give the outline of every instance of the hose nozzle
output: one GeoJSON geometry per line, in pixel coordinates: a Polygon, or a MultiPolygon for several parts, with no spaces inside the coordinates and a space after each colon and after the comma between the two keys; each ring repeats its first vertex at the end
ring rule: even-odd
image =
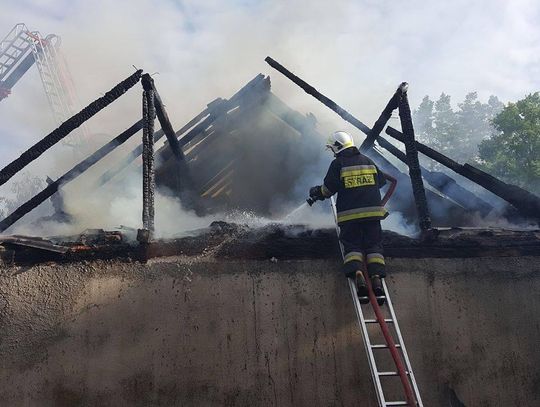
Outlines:
{"type": "Polygon", "coordinates": [[[314,198],[310,197],[306,199],[306,201],[310,207],[317,201],[314,198]]]}

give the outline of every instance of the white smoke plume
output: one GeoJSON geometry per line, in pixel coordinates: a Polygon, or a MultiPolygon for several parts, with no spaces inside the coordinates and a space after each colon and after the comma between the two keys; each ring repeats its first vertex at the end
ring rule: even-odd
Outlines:
{"type": "MultiPolygon", "coordinates": [[[[457,101],[470,90],[477,90],[481,99],[495,93],[503,100],[514,100],[540,87],[540,27],[537,23],[540,13],[540,3],[530,0],[506,1],[502,0],[409,2],[405,4],[388,1],[333,1],[238,0],[230,1],[204,0],[134,0],[128,1],[4,0],[0,17],[0,36],[6,34],[15,23],[22,22],[44,34],[55,33],[62,37],[62,49],[72,72],[82,105],[86,105],[132,72],[134,66],[155,74],[155,79],[174,126],[178,128],[201,111],[208,102],[219,96],[227,98],[259,72],[271,75],[274,93],[300,112],[314,112],[323,133],[338,128],[350,131],[359,143],[364,136],[264,63],[264,56],[270,55],[328,95],[367,124],[373,123],[398,84],[405,79],[411,84],[410,95],[412,106],[416,106],[425,94],[451,93],[457,101]]],[[[0,165],[5,165],[54,128],[35,66],[15,87],[11,96],[0,103],[0,165]]],[[[86,174],[65,189],[66,204],[84,212],[78,215],[82,226],[102,227],[112,220],[138,226],[140,217],[138,192],[111,199],[104,205],[89,201],[88,194],[68,194],[70,189],[83,191],[92,174],[86,174]],[[84,197],[86,204],[76,201],[78,196],[84,197]]],[[[93,135],[86,149],[89,153],[141,118],[141,92],[138,86],[87,123],[93,135]]],[[[82,158],[60,144],[27,168],[32,174],[56,178],[82,158]]],[[[134,138],[103,162],[104,167],[121,157],[140,141],[134,138]]],[[[158,198],[158,212],[173,207],[176,203],[164,203],[158,198]]],[[[9,186],[0,186],[0,195],[9,195],[9,186]]],[[[95,192],[95,198],[106,195],[104,190],[95,192]]],[[[134,179],[135,190],[139,191],[138,179],[134,179]]],[[[188,215],[183,221],[191,226],[188,215]]],[[[324,174],[313,173],[319,180],[324,174]]]]}

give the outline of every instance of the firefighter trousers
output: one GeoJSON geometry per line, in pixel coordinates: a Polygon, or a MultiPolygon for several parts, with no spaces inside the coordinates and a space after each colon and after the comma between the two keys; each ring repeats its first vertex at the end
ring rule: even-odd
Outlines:
{"type": "Polygon", "coordinates": [[[368,220],[370,221],[350,222],[346,222],[340,225],[340,240],[343,245],[345,254],[344,259],[343,271],[347,277],[354,277],[357,270],[364,270],[364,264],[367,264],[367,270],[370,277],[377,275],[384,277],[386,276],[382,242],[382,230],[379,220],[368,220]]]}

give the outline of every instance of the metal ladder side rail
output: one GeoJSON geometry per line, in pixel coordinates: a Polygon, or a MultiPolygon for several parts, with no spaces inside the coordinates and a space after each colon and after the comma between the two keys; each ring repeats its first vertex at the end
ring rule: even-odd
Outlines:
{"type": "MultiPolygon", "coordinates": [[[[379,406],[385,406],[386,402],[383,389],[382,388],[382,383],[376,367],[376,362],[374,353],[373,353],[371,341],[365,320],[366,321],[356,290],[355,282],[351,279],[347,278],[355,310],[362,334],[364,347],[368,358],[368,363],[373,382],[376,390],[376,394],[379,406]]],[[[335,226],[341,253],[343,259],[345,254],[343,245],[339,238],[340,230],[338,225],[336,204],[333,195],[330,200],[335,223],[335,226]]]]}
{"type": "MultiPolygon", "coordinates": [[[[40,33],[36,31],[28,34],[33,39],[32,48],[42,83],[56,124],[59,125],[72,116],[73,111],[68,106],[64,89],[55,65],[50,49],[53,45],[49,38],[43,39],[40,33]]],[[[63,145],[74,145],[68,140],[63,140],[63,145]]],[[[76,144],[79,141],[77,136],[76,144]]]]}
{"type": "MultiPolygon", "coordinates": [[[[396,366],[397,372],[400,378],[406,398],[406,404],[401,405],[417,406],[417,397],[414,393],[409,378],[412,373],[412,368],[406,369],[398,352],[396,344],[391,334],[386,321],[373,291],[367,270],[367,264],[365,264],[365,270],[363,271],[368,287],[369,299],[380,327],[389,351],[396,366]]],[[[402,351],[406,349],[403,341],[399,341],[399,337],[398,337],[399,346],[402,351]]],[[[397,324],[397,320],[394,313],[391,319],[394,324],[397,324]]],[[[385,289],[384,291],[387,302],[389,299],[388,291],[385,289]]],[[[381,375],[382,371],[377,373],[381,375]]]]}
{"type": "Polygon", "coordinates": [[[12,29],[0,42],[0,52],[2,52],[12,45],[19,36],[21,32],[27,31],[26,27],[24,23],[17,23],[12,29]]]}
{"type": "Polygon", "coordinates": [[[38,70],[43,87],[50,107],[52,111],[53,117],[56,125],[62,122],[61,118],[61,114],[58,113],[57,103],[54,99],[52,92],[56,90],[54,83],[55,79],[52,72],[48,72],[44,66],[46,64],[41,35],[37,32],[28,33],[32,40],[32,49],[38,70]]]}
{"type": "MultiPolygon", "coordinates": [[[[382,331],[382,325],[386,326],[386,330],[389,332],[386,322],[390,322],[394,324],[398,338],[398,344],[393,343],[395,351],[399,347],[402,351],[406,367],[405,376],[411,379],[414,399],[413,406],[423,407],[423,405],[419,391],[405,346],[394,309],[391,301],[385,280],[383,279],[384,296],[389,307],[391,318],[384,318],[377,302],[377,298],[372,291],[370,280],[365,278],[369,288],[370,298],[370,302],[374,310],[378,310],[379,314],[375,320],[367,320],[364,316],[356,291],[355,283],[352,279],[348,279],[348,281],[354,305],[364,341],[364,346],[367,352],[369,365],[379,404],[382,407],[387,406],[410,405],[410,401],[386,401],[380,378],[382,376],[395,376],[397,372],[379,372],[377,367],[373,349],[381,347],[390,348],[388,343],[384,346],[372,345],[367,328],[367,323],[374,323],[378,322],[382,331]]],[[[336,231],[339,238],[339,227],[337,223],[337,211],[334,197],[330,197],[331,205],[336,227],[336,231]]],[[[339,243],[342,255],[344,255],[344,248],[340,241],[339,243]]],[[[402,363],[398,352],[397,354],[398,360],[402,363]]],[[[393,355],[392,355],[396,364],[397,362],[393,355]]]]}
{"type": "Polygon", "coordinates": [[[48,50],[51,55],[58,73],[58,77],[61,85],[65,92],[67,98],[66,99],[68,105],[73,113],[77,104],[79,104],[72,77],[64,57],[59,49],[59,36],[57,43],[53,44],[51,36],[48,36],[47,39],[49,39],[49,45],[48,50]]]}
{"type": "Polygon", "coordinates": [[[59,124],[63,122],[70,117],[70,111],[67,105],[65,96],[59,76],[55,68],[53,59],[49,49],[51,45],[49,39],[42,39],[40,32],[34,32],[34,51],[42,82],[48,82],[44,76],[47,75],[53,80],[49,82],[52,86],[49,91],[44,85],[45,90],[49,97],[50,101],[57,99],[56,104],[60,109],[52,107],[57,118],[59,124]],[[50,90],[54,91],[51,94],[50,90]]]}
{"type": "MultiPolygon", "coordinates": [[[[28,38],[23,38],[26,34],[24,30],[18,31],[16,30],[17,25],[8,35],[0,44],[0,81],[3,81],[10,74],[16,70],[17,64],[25,58],[29,51],[31,52],[31,44],[28,38]],[[8,38],[15,30],[17,34],[12,38],[8,38]],[[2,62],[2,58],[7,59],[2,62]]],[[[24,25],[21,26],[24,29],[24,25]]]]}
{"type": "Polygon", "coordinates": [[[21,38],[21,33],[23,33],[26,28],[24,24],[17,24],[12,29],[0,42],[0,58],[5,55],[9,56],[9,57],[13,58],[13,55],[7,53],[12,48],[19,49],[15,44],[17,40],[21,38]]]}
{"type": "MultiPolygon", "coordinates": [[[[56,95],[57,105],[59,108],[50,107],[55,111],[59,125],[64,122],[75,114],[74,102],[69,91],[66,81],[66,77],[62,75],[60,64],[56,50],[56,44],[52,41],[56,38],[59,42],[59,37],[54,35],[48,35],[41,43],[45,63],[43,66],[49,71],[49,76],[53,78],[54,87],[51,95],[51,99],[56,95]]],[[[84,136],[87,132],[87,127],[83,124],[81,128],[71,134],[69,139],[62,140],[62,143],[67,146],[74,147],[81,145],[81,132],[84,136]]],[[[48,72],[44,70],[43,73],[48,72]]]]}
{"type": "MultiPolygon", "coordinates": [[[[64,56],[59,47],[60,43],[60,37],[54,36],[57,40],[57,42],[53,44],[51,34],[45,38],[49,41],[49,47],[48,48],[55,66],[59,80],[60,86],[64,93],[67,106],[67,115],[64,119],[64,121],[75,114],[80,109],[81,103],[77,93],[71,72],[64,56]]],[[[86,121],[77,130],[74,134],[79,142],[89,140],[90,133],[86,121]]]]}
{"type": "MultiPolygon", "coordinates": [[[[364,316],[360,302],[356,290],[355,283],[351,278],[347,278],[351,293],[357,318],[360,326],[363,339],[364,348],[365,348],[368,359],[371,376],[376,389],[376,394],[379,406],[385,406],[386,402],[380,377],[376,368],[375,356],[372,350],[372,346],[364,316]]],[[[343,255],[344,250],[340,241],[340,247],[343,255]]]]}
{"type": "Polygon", "coordinates": [[[387,285],[385,279],[382,279],[383,288],[386,295],[386,300],[387,306],[390,312],[391,319],[398,339],[407,370],[409,373],[408,375],[413,387],[414,393],[419,407],[423,406],[418,385],[415,377],[405,344],[401,331],[394,308],[389,293],[387,285]]]}

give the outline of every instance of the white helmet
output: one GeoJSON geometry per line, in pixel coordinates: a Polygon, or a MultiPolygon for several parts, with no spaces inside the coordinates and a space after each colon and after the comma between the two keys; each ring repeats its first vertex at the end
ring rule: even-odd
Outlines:
{"type": "Polygon", "coordinates": [[[325,148],[332,150],[335,155],[347,148],[354,146],[354,142],[351,136],[347,133],[343,131],[336,131],[329,137],[325,148]]]}

